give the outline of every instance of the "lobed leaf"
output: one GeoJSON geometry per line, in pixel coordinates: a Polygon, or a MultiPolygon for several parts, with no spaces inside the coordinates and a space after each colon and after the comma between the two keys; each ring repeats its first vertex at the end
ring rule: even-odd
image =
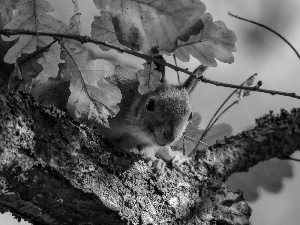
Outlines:
{"type": "Polygon", "coordinates": [[[75,14],[70,18],[70,23],[69,27],[66,32],[70,33],[71,34],[75,34],[79,35],[80,33],[81,27],[80,29],[81,25],[80,18],[81,14],[79,13],[75,14]]]}
{"type": "MultiPolygon", "coordinates": [[[[64,32],[67,28],[65,24],[51,16],[46,13],[54,10],[51,4],[44,0],[16,0],[14,7],[18,10],[18,14],[3,28],[8,29],[25,29],[37,31],[58,32],[64,32]]],[[[4,59],[5,62],[11,64],[15,63],[17,58],[21,56],[21,54],[26,53],[31,53],[35,51],[37,46],[41,47],[45,47],[53,41],[53,38],[49,37],[42,36],[20,35],[13,35],[15,36],[8,37],[2,36],[5,41],[11,41],[19,38],[18,42],[8,51],[4,59]]]]}
{"type": "Polygon", "coordinates": [[[74,6],[74,13],[70,19],[70,24],[68,29],[67,30],[68,33],[73,34],[80,34],[81,27],[81,23],[80,19],[81,13],[79,12],[79,8],[77,0],[72,0],[72,2],[74,6]]]}
{"type": "Polygon", "coordinates": [[[156,68],[156,67],[154,63],[152,61],[151,64],[145,63],[143,64],[144,68],[145,69],[138,70],[136,74],[137,78],[139,82],[138,91],[141,95],[154,91],[157,87],[161,85],[162,73],[154,69],[156,68]]]}
{"type": "Polygon", "coordinates": [[[38,50],[30,54],[23,54],[18,60],[15,64],[15,68],[10,76],[9,81],[9,88],[12,90],[19,89],[30,93],[33,91],[32,89],[43,83],[46,83],[50,77],[55,79],[58,75],[59,67],[57,66],[61,63],[64,63],[64,61],[60,59],[60,55],[61,51],[60,46],[57,42],[54,42],[48,46],[43,48],[39,47],[38,50]],[[19,87],[16,86],[19,85],[19,87]]]}
{"type": "Polygon", "coordinates": [[[204,65],[213,67],[217,66],[216,58],[217,59],[222,62],[229,63],[233,63],[234,59],[232,52],[236,51],[236,47],[235,45],[237,38],[233,31],[229,30],[224,23],[225,22],[219,21],[213,22],[213,19],[210,13],[206,13],[202,16],[202,20],[204,24],[204,29],[197,35],[191,36],[189,40],[185,42],[179,40],[178,47],[174,53],[176,57],[183,61],[189,61],[191,55],[200,61],[204,65]]]}
{"type": "Polygon", "coordinates": [[[95,102],[100,102],[104,105],[111,111],[116,115],[119,110],[117,105],[121,100],[121,92],[118,87],[106,81],[105,78],[112,75],[114,72],[114,68],[113,64],[106,60],[98,59],[97,60],[93,60],[88,63],[84,68],[80,68],[90,96],[95,102]]]}
{"type": "Polygon", "coordinates": [[[85,51],[75,52],[70,49],[68,50],[72,55],[72,57],[66,57],[66,62],[62,70],[61,78],[70,79],[70,89],[71,93],[66,107],[68,111],[68,113],[80,122],[90,125],[97,125],[101,124],[108,125],[108,116],[114,116],[120,109],[116,106],[121,100],[121,92],[117,87],[107,82],[105,78],[113,74],[114,72],[114,66],[109,61],[97,59],[98,60],[90,60],[89,54],[85,51]]]}
{"type": "MultiPolygon", "coordinates": [[[[117,105],[121,100],[121,92],[117,87],[107,82],[105,78],[114,73],[114,67],[110,62],[103,60],[91,60],[90,56],[90,52],[72,42],[69,43],[65,42],[64,45],[65,51],[61,51],[60,47],[57,42],[51,46],[47,52],[41,52],[29,55],[23,55],[21,63],[17,64],[11,78],[13,80],[21,81],[21,89],[32,94],[37,101],[45,106],[54,105],[63,110],[67,110],[68,114],[78,121],[87,125],[98,126],[101,124],[108,125],[108,117],[116,114],[119,109],[117,105]]],[[[14,82],[10,87],[14,89],[14,82]]]]}
{"type": "Polygon", "coordinates": [[[203,27],[201,17],[204,13],[206,9],[205,5],[199,0],[117,0],[113,1],[101,0],[93,0],[96,7],[101,10],[101,16],[95,17],[92,27],[92,37],[102,41],[109,41],[118,45],[120,44],[128,47],[136,51],[140,51],[149,55],[156,54],[160,51],[172,52],[177,48],[178,40],[187,41],[192,34],[198,34],[203,27]]]}
{"type": "Polygon", "coordinates": [[[36,81],[40,81],[38,82],[43,83],[47,82],[49,77],[56,77],[58,74],[59,69],[58,64],[60,63],[64,63],[64,60],[61,60],[60,57],[61,50],[60,45],[56,42],[53,44],[52,44],[48,51],[43,53],[43,57],[39,58],[37,61],[41,66],[42,64],[43,69],[36,78],[36,81]]]}
{"type": "MultiPolygon", "coordinates": [[[[8,64],[6,64],[3,60],[7,52],[14,43],[15,42],[9,42],[3,41],[1,37],[0,38],[0,50],[1,48],[0,55],[0,82],[0,86],[7,85],[9,81],[9,76],[12,72],[14,69],[14,65],[8,64]]],[[[16,0],[0,0],[0,29],[3,29],[6,24],[10,21],[12,20],[13,14],[13,5],[15,1],[16,0]]]]}
{"type": "MultiPolygon", "coordinates": [[[[118,47],[122,47],[122,46],[119,42],[117,37],[110,13],[106,11],[102,11],[100,16],[95,16],[91,26],[91,37],[103,41],[105,41],[118,47]]],[[[103,46],[99,45],[100,48],[105,51],[108,51],[110,48],[103,46]]]]}
{"type": "Polygon", "coordinates": [[[43,57],[43,52],[34,52],[36,53],[27,54],[23,54],[14,65],[14,69],[9,78],[9,88],[12,90],[16,90],[16,89],[25,91],[26,92],[31,92],[31,88],[36,85],[35,80],[39,75],[43,69],[42,65],[38,63],[39,58],[43,57]]]}
{"type": "Polygon", "coordinates": [[[13,16],[13,7],[15,1],[11,0],[0,0],[0,16],[1,14],[0,21],[0,28],[3,29],[3,28],[8,22],[12,20],[13,16]]]}
{"type": "Polygon", "coordinates": [[[20,0],[0,0],[0,5],[1,9],[3,7],[10,11],[12,14],[12,11],[16,9],[16,3],[20,0]]]}

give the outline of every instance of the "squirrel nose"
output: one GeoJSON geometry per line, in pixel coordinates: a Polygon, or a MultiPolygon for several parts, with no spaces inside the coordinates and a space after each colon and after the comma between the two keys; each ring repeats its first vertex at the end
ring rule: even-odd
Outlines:
{"type": "Polygon", "coordinates": [[[167,140],[171,139],[172,135],[172,133],[168,131],[164,131],[164,133],[163,134],[165,139],[167,140]]]}
{"type": "Polygon", "coordinates": [[[166,142],[173,141],[173,130],[171,125],[165,127],[163,132],[163,136],[166,142]]]}

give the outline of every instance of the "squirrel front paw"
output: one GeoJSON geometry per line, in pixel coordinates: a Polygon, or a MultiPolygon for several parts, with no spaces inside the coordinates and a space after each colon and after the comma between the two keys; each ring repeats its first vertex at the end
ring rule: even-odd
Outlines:
{"type": "Polygon", "coordinates": [[[166,162],[162,159],[158,158],[155,156],[157,151],[158,151],[158,148],[154,146],[142,146],[144,147],[139,150],[140,154],[142,157],[143,158],[148,161],[148,160],[152,163],[151,167],[153,172],[157,174],[162,174],[164,171],[166,166],[166,162]]]}
{"type": "Polygon", "coordinates": [[[186,162],[189,163],[191,163],[189,162],[193,159],[190,157],[186,156],[182,154],[179,154],[175,156],[172,160],[172,165],[175,169],[175,167],[177,168],[181,165],[186,162]]]}
{"type": "Polygon", "coordinates": [[[151,167],[154,173],[158,174],[162,174],[164,171],[166,166],[166,162],[161,159],[156,159],[152,161],[152,165],[151,167]]]}
{"type": "Polygon", "coordinates": [[[177,168],[181,165],[186,162],[190,162],[192,159],[192,158],[185,155],[184,155],[182,151],[173,151],[170,146],[162,148],[158,151],[156,155],[160,158],[165,160],[166,161],[171,162],[173,168],[177,168]]]}
{"type": "Polygon", "coordinates": [[[161,174],[165,171],[166,163],[167,162],[171,163],[173,168],[179,168],[179,166],[186,162],[190,162],[191,161],[191,157],[186,156],[180,151],[172,151],[171,147],[169,146],[164,147],[146,146],[139,146],[139,150],[138,151],[143,158],[152,162],[152,166],[151,167],[154,173],[161,174]]]}
{"type": "MultiPolygon", "coordinates": [[[[151,167],[154,173],[158,174],[162,174],[165,170],[166,164],[166,162],[162,159],[157,158],[152,161],[152,165],[151,167]]],[[[183,155],[177,155],[172,159],[170,161],[171,163],[173,168],[178,168],[184,163],[189,163],[192,159],[193,158],[183,155]]]]}

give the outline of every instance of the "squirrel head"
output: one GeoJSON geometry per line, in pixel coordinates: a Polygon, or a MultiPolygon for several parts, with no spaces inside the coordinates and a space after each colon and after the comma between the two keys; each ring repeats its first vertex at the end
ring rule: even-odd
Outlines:
{"type": "MultiPolygon", "coordinates": [[[[117,71],[115,75],[111,77],[109,81],[118,86],[121,90],[123,98],[119,106],[121,111],[115,117],[109,118],[110,129],[105,129],[103,133],[106,137],[113,139],[124,140],[128,148],[145,145],[167,146],[178,140],[192,116],[189,96],[192,92],[199,81],[196,76],[191,76],[181,85],[176,86],[170,84],[163,78],[162,83],[156,90],[143,95],[138,92],[138,82],[136,78],[134,70],[126,67],[117,67],[117,71]]],[[[196,75],[200,75],[207,67],[200,66],[194,71],[196,75]]]]}
{"type": "MultiPolygon", "coordinates": [[[[135,124],[137,129],[142,128],[139,134],[139,138],[142,142],[162,146],[169,145],[179,139],[186,127],[188,123],[192,118],[192,112],[190,104],[190,95],[193,91],[199,81],[196,76],[190,76],[182,85],[176,86],[169,84],[164,80],[161,85],[156,90],[145,95],[139,95],[133,103],[131,112],[133,120],[133,124],[135,124]]],[[[208,68],[205,66],[200,66],[193,72],[199,76],[208,68]]]]}
{"type": "Polygon", "coordinates": [[[189,95],[186,89],[174,86],[164,82],[155,91],[139,97],[139,100],[134,105],[133,117],[136,124],[138,124],[144,128],[142,132],[145,139],[151,139],[146,141],[159,146],[164,146],[169,145],[178,139],[181,135],[184,129],[185,129],[192,114],[189,99],[189,95]]]}

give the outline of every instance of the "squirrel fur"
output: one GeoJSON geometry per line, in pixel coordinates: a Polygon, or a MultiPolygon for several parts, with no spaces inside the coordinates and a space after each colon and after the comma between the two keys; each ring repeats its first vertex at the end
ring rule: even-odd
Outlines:
{"type": "MultiPolygon", "coordinates": [[[[122,102],[119,104],[120,110],[116,116],[109,119],[109,124],[110,128],[100,128],[100,132],[106,137],[112,140],[119,145],[123,149],[137,152],[147,159],[153,160],[154,167],[162,167],[165,165],[157,157],[166,161],[182,158],[187,158],[180,153],[173,155],[170,146],[180,138],[188,123],[192,116],[191,107],[189,97],[199,80],[194,77],[189,77],[182,85],[178,86],[172,85],[163,79],[161,84],[155,91],[142,95],[138,91],[138,81],[136,75],[137,70],[129,67],[116,66],[114,74],[106,79],[109,82],[115,85],[121,90],[122,96],[122,102]]],[[[199,66],[201,73],[207,68],[199,66]]]]}

